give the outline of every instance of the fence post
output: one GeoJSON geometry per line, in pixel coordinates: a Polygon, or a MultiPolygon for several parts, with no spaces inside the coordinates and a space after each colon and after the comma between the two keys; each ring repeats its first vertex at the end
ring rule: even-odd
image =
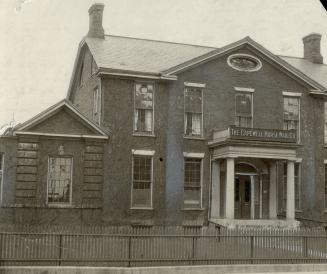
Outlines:
{"type": "Polygon", "coordinates": [[[302,242],[303,242],[302,246],[303,250],[302,249],[303,253],[303,257],[306,258],[307,258],[308,254],[307,245],[307,240],[308,240],[307,236],[303,236],[303,238],[302,242]]]}
{"type": "Polygon", "coordinates": [[[128,237],[128,267],[132,266],[131,265],[131,261],[132,245],[132,237],[130,234],[128,237]]]}
{"type": "Polygon", "coordinates": [[[193,234],[192,239],[192,263],[194,266],[195,262],[195,237],[193,234]]]}
{"type": "Polygon", "coordinates": [[[62,239],[63,235],[61,233],[59,236],[59,256],[58,263],[59,267],[61,265],[62,255],[62,239]]]}
{"type": "Polygon", "coordinates": [[[254,262],[253,258],[254,260],[254,235],[251,235],[250,238],[251,241],[250,246],[251,256],[250,254],[251,260],[251,264],[255,263],[254,262]]]}

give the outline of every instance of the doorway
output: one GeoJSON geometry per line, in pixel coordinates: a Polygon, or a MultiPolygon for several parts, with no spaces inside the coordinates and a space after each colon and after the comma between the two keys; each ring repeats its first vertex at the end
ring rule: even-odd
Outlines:
{"type": "Polygon", "coordinates": [[[235,177],[235,218],[238,219],[251,219],[252,205],[253,202],[251,198],[253,194],[252,192],[251,181],[251,177],[248,175],[238,175],[236,176],[235,177]]]}

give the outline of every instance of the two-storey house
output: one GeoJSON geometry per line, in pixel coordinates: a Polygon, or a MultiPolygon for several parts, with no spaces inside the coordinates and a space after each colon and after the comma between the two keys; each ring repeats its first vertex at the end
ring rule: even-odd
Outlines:
{"type": "Polygon", "coordinates": [[[89,32],[80,43],[66,99],[32,119],[14,128],[12,136],[3,136],[11,146],[0,146],[4,161],[0,161],[3,175],[2,186],[2,216],[14,222],[85,223],[204,226],[210,223],[225,226],[247,225],[282,226],[297,226],[300,221],[327,221],[327,185],[326,181],[327,149],[326,104],[327,68],[320,53],[321,34],[312,33],[303,38],[304,58],[277,56],[249,37],[219,48],[117,36],[106,35],[102,26],[103,4],[94,4],[89,10],[89,32]]]}

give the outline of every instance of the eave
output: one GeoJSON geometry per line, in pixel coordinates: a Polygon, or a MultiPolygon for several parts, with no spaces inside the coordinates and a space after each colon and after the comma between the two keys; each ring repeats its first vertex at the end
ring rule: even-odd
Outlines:
{"type": "Polygon", "coordinates": [[[96,76],[101,76],[105,75],[116,76],[128,77],[137,78],[149,79],[158,80],[162,80],[175,81],[178,79],[177,76],[173,75],[169,75],[158,73],[145,72],[116,69],[106,68],[99,68],[96,74],[96,76]]]}

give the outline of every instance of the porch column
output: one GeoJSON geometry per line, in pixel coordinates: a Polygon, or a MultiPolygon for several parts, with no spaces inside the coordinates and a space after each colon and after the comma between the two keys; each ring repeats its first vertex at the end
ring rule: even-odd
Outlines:
{"type": "Polygon", "coordinates": [[[287,163],[287,192],[286,211],[286,218],[292,220],[296,219],[295,218],[295,195],[294,176],[294,161],[288,160],[287,163]]]}
{"type": "Polygon", "coordinates": [[[269,188],[269,219],[277,219],[277,174],[277,162],[274,161],[270,163],[269,170],[270,175],[269,188]]]}
{"type": "Polygon", "coordinates": [[[227,162],[226,179],[226,185],[225,204],[225,218],[228,219],[234,219],[234,195],[235,197],[234,190],[235,181],[234,178],[234,158],[227,158],[227,162]]]}
{"type": "Polygon", "coordinates": [[[220,162],[216,161],[212,161],[212,168],[211,173],[212,171],[211,180],[212,191],[211,194],[211,218],[216,218],[216,219],[220,218],[220,162]]]}

